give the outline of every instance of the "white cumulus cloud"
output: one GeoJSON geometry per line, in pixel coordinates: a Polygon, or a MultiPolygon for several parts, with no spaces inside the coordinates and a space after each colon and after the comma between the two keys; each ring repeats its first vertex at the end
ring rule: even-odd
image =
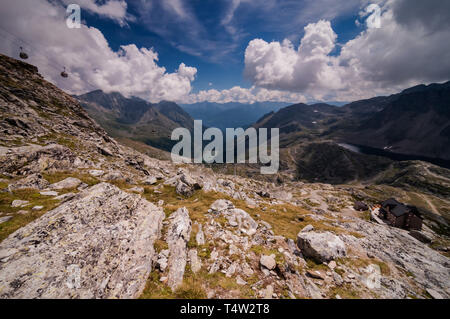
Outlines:
{"type": "Polygon", "coordinates": [[[302,94],[276,90],[271,90],[263,88],[258,88],[254,86],[250,88],[244,88],[237,86],[230,89],[220,90],[213,89],[207,90],[203,90],[195,94],[190,94],[185,103],[194,103],[206,101],[220,103],[236,102],[245,103],[249,103],[269,101],[278,102],[290,102],[294,103],[307,102],[307,98],[302,94]]]}
{"type": "Polygon", "coordinates": [[[426,5],[435,8],[427,13],[427,19],[419,19],[423,11],[413,9],[424,5],[421,1],[389,0],[384,4],[380,19],[380,28],[367,28],[356,37],[343,45],[338,56],[331,54],[337,45],[337,37],[329,21],[323,20],[308,25],[297,49],[290,40],[267,42],[259,38],[250,41],[245,52],[245,75],[256,86],[270,89],[301,93],[318,100],[324,99],[351,100],[396,92],[403,88],[417,84],[444,81],[450,79],[450,54],[448,43],[450,36],[450,29],[446,23],[441,24],[442,28],[436,28],[434,21],[450,21],[449,4],[444,1],[433,0],[426,5]]]}
{"type": "MultiPolygon", "coordinates": [[[[137,96],[153,102],[163,100],[183,100],[191,91],[191,84],[198,70],[181,63],[178,69],[170,74],[165,68],[158,65],[158,54],[151,48],[139,48],[132,44],[121,46],[120,50],[116,52],[112,50],[104,36],[98,29],[84,25],[79,29],[67,29],[64,19],[65,13],[65,7],[45,1],[23,0],[9,1],[8,6],[3,6],[0,12],[0,29],[3,39],[0,43],[0,52],[10,56],[17,57],[21,45],[30,55],[29,62],[38,66],[40,72],[44,77],[70,93],[78,94],[97,89],[101,89],[107,92],[116,91],[128,96],[137,96]],[[67,68],[70,77],[66,79],[59,76],[63,66],[67,68]]],[[[117,1],[110,1],[105,4],[117,1]]]]}

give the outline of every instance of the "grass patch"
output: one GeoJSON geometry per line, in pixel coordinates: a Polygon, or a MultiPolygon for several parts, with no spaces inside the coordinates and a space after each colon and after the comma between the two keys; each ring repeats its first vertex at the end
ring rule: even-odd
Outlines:
{"type": "Polygon", "coordinates": [[[203,287],[202,275],[192,273],[192,272],[187,265],[182,284],[173,292],[168,286],[160,281],[161,276],[159,272],[153,271],[148,278],[146,286],[143,292],[140,297],[140,299],[206,299],[206,293],[203,287]]]}
{"type": "Polygon", "coordinates": [[[46,196],[41,196],[37,190],[25,189],[12,192],[14,193],[4,192],[0,192],[0,211],[14,217],[5,223],[0,224],[0,242],[2,241],[15,231],[41,216],[58,205],[59,201],[54,200],[46,196]],[[29,205],[23,208],[15,208],[11,207],[11,202],[17,199],[18,200],[26,200],[30,202],[29,205]],[[39,211],[32,211],[31,208],[35,206],[43,206],[43,209],[39,211]],[[29,212],[23,215],[17,213],[21,210],[28,210],[29,212]]]}
{"type": "Polygon", "coordinates": [[[185,198],[179,195],[175,191],[175,187],[171,186],[163,185],[163,187],[159,188],[155,194],[154,187],[148,186],[143,187],[145,190],[143,196],[148,200],[155,203],[160,200],[164,200],[165,211],[167,210],[171,213],[182,207],[186,207],[188,209],[190,217],[193,222],[205,223],[207,220],[206,213],[213,202],[219,199],[230,199],[225,195],[220,193],[208,192],[204,192],[200,190],[196,191],[193,196],[189,198],[185,198]]]}
{"type": "Polygon", "coordinates": [[[335,298],[338,294],[341,298],[346,299],[359,299],[361,298],[358,291],[352,288],[351,284],[344,284],[343,286],[339,287],[335,287],[330,290],[330,297],[335,298]]]}
{"type": "Polygon", "coordinates": [[[360,212],[360,215],[361,219],[368,221],[371,221],[371,215],[370,211],[367,210],[367,211],[360,212]]]}
{"type": "Polygon", "coordinates": [[[307,260],[306,258],[307,267],[313,270],[321,270],[325,272],[329,271],[330,270],[328,266],[322,263],[318,263],[312,259],[308,258],[307,260]]]}
{"type": "Polygon", "coordinates": [[[354,269],[357,268],[365,268],[371,264],[375,264],[379,266],[382,275],[387,276],[391,274],[391,272],[390,268],[387,264],[382,261],[374,259],[360,258],[340,258],[338,259],[337,260],[338,264],[342,264],[354,269]]]}
{"type": "Polygon", "coordinates": [[[150,274],[146,284],[146,286],[143,292],[139,298],[142,299],[166,299],[173,298],[173,293],[169,287],[160,282],[160,274],[156,271],[152,271],[150,274]]]}
{"type": "Polygon", "coordinates": [[[278,265],[284,263],[284,259],[283,254],[282,254],[275,249],[269,249],[263,246],[259,245],[254,245],[249,249],[252,251],[257,255],[259,256],[266,255],[266,256],[275,255],[275,259],[278,265]]]}
{"type": "Polygon", "coordinates": [[[72,177],[80,179],[81,181],[89,186],[92,186],[99,183],[100,181],[96,178],[92,176],[87,173],[85,173],[77,171],[60,171],[56,172],[52,172],[42,173],[42,176],[51,184],[62,181],[63,180],[69,177],[72,177]]]}

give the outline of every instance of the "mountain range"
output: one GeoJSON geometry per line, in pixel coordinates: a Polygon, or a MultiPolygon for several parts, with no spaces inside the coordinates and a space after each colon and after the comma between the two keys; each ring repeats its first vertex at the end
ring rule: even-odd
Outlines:
{"type": "MultiPolygon", "coordinates": [[[[46,81],[35,66],[0,55],[0,227],[0,299],[48,299],[211,298],[223,299],[244,298],[391,298],[450,298],[449,248],[450,194],[450,170],[420,161],[394,162],[386,158],[353,152],[319,135],[326,131],[325,118],[344,116],[328,106],[315,105],[310,115],[325,131],[314,136],[314,127],[300,117],[296,122],[299,138],[280,150],[284,159],[283,171],[274,176],[276,182],[217,172],[215,167],[201,164],[178,165],[169,161],[157,160],[119,142],[101,127],[132,137],[140,129],[164,129],[163,125],[180,125],[190,121],[174,104],[153,104],[111,93],[96,92],[84,97],[84,109],[78,100],[46,81]],[[408,231],[390,226],[372,217],[369,211],[356,211],[355,201],[362,201],[371,207],[391,197],[417,207],[423,217],[423,230],[408,231]],[[378,264],[380,285],[375,291],[367,286],[367,267],[378,264]],[[299,180],[286,178],[292,163],[299,180]],[[100,125],[88,114],[92,114],[105,122],[100,125]],[[317,183],[326,178],[330,183],[317,183]],[[339,184],[343,178],[349,182],[339,184]]],[[[259,122],[276,126],[280,114],[272,113],[259,122]]],[[[295,106],[279,111],[295,115],[295,106]]],[[[280,117],[282,127],[291,124],[280,117]]],[[[283,133],[283,139],[297,133],[283,133]]]]}
{"type": "Polygon", "coordinates": [[[93,118],[113,137],[129,139],[144,143],[151,146],[166,150],[170,150],[173,144],[170,138],[172,130],[178,127],[184,127],[190,130],[193,130],[193,119],[179,106],[175,103],[166,101],[154,104],[136,97],[127,98],[118,92],[106,93],[100,90],[96,90],[83,95],[75,96],[89,115],[93,118]]]}
{"type": "Polygon", "coordinates": [[[342,143],[346,143],[382,149],[395,153],[450,160],[450,81],[442,84],[421,85],[405,90],[398,94],[358,101],[337,107],[326,104],[295,104],[264,116],[255,123],[255,127],[280,128],[281,140],[281,145],[291,146],[305,140],[327,139],[342,143]]]}

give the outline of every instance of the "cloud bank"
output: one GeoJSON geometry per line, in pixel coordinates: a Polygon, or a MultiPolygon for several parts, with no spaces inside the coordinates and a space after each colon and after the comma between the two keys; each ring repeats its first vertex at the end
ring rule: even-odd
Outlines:
{"type": "MultiPolygon", "coordinates": [[[[393,93],[416,84],[446,81],[450,79],[450,1],[432,0],[354,0],[346,2],[339,12],[347,12],[359,4],[361,13],[370,2],[381,6],[380,28],[369,28],[366,14],[361,14],[359,21],[361,32],[347,43],[340,43],[331,21],[335,16],[335,1],[327,0],[314,1],[306,0],[301,3],[303,10],[297,20],[281,19],[284,26],[288,20],[293,25],[319,17],[304,27],[304,32],[294,36],[286,32],[286,40],[268,42],[260,37],[249,41],[243,58],[245,64],[244,75],[250,82],[250,88],[234,87],[221,91],[213,89],[192,92],[197,69],[181,63],[172,73],[158,64],[158,53],[152,48],[138,48],[135,44],[122,45],[118,51],[113,51],[100,30],[84,25],[79,29],[68,29],[64,22],[66,0],[39,1],[31,0],[0,0],[7,3],[0,12],[0,31],[2,38],[0,52],[17,58],[20,45],[30,54],[29,62],[38,66],[45,77],[69,93],[78,94],[99,88],[107,92],[117,91],[127,96],[137,96],[150,101],[171,100],[183,103],[206,101],[219,102],[237,101],[242,102],[272,101],[299,102],[318,100],[348,101],[393,93]],[[58,76],[64,65],[70,74],[68,80],[58,76]]],[[[174,42],[174,46],[193,55],[200,56],[208,52],[210,56],[222,57],[234,48],[223,39],[210,39],[191,6],[184,0],[136,0],[142,7],[143,16],[134,18],[127,13],[128,4],[123,0],[79,0],[83,9],[124,26],[129,22],[147,23],[150,29],[174,42]],[[178,21],[171,28],[157,22],[161,21],[178,21]]],[[[240,31],[239,18],[242,13],[265,13],[277,10],[291,15],[300,4],[297,0],[272,0],[264,1],[232,0],[219,24],[231,33],[240,31]]],[[[271,27],[275,17],[264,14],[271,27]]]]}
{"type": "Polygon", "coordinates": [[[382,9],[381,28],[366,28],[356,37],[343,45],[338,56],[329,54],[337,47],[337,37],[329,21],[322,20],[306,25],[304,35],[297,49],[288,39],[281,42],[267,42],[261,39],[255,39],[250,42],[245,51],[245,76],[257,87],[300,93],[317,100],[351,100],[396,92],[401,89],[415,84],[449,80],[450,76],[450,52],[449,48],[450,30],[448,26],[450,19],[449,2],[436,0],[428,1],[425,9],[423,1],[417,0],[386,1],[382,9]],[[424,9],[426,18],[422,18],[424,9]],[[435,21],[440,21],[438,28],[435,21]]]}
{"type": "MultiPolygon", "coordinates": [[[[151,48],[139,48],[132,44],[121,46],[120,51],[114,52],[100,30],[82,25],[80,29],[70,29],[65,26],[65,7],[45,1],[25,0],[9,1],[8,6],[3,6],[0,12],[0,31],[4,40],[0,42],[0,52],[14,57],[18,57],[19,47],[23,46],[30,56],[29,62],[38,66],[41,74],[61,88],[73,94],[78,94],[97,89],[101,89],[107,92],[117,91],[127,96],[137,96],[155,102],[162,100],[180,100],[186,97],[191,91],[191,84],[197,74],[197,69],[181,63],[176,71],[169,74],[166,69],[158,65],[158,54],[151,48]],[[63,79],[59,75],[64,65],[67,69],[70,75],[68,79],[63,79]]],[[[98,13],[117,19],[125,19],[126,12],[117,10],[117,3],[122,8],[127,8],[123,1],[110,1],[95,9],[93,1],[81,1],[82,6],[87,5],[98,13]]]]}

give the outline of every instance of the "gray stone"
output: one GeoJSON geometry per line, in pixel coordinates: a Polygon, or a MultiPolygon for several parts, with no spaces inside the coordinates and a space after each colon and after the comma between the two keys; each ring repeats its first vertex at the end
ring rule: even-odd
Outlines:
{"type": "Polygon", "coordinates": [[[219,212],[219,213],[226,210],[235,208],[231,201],[222,199],[219,200],[216,200],[210,207],[213,212],[219,212]]]}
{"type": "Polygon", "coordinates": [[[49,186],[49,182],[43,178],[41,174],[33,174],[29,176],[14,183],[13,183],[8,186],[8,190],[11,192],[16,190],[25,189],[38,189],[40,190],[45,188],[49,186]]]}
{"type": "Polygon", "coordinates": [[[11,207],[16,208],[21,207],[25,207],[29,205],[29,201],[23,200],[14,200],[11,205],[11,207]]]}
{"type": "Polygon", "coordinates": [[[155,268],[159,269],[162,273],[163,272],[167,269],[168,264],[168,260],[167,256],[163,255],[164,254],[159,254],[155,265],[155,268]]]}
{"type": "Polygon", "coordinates": [[[91,176],[96,177],[95,175],[99,174],[102,174],[98,176],[98,177],[103,176],[103,179],[107,181],[116,181],[124,178],[122,173],[119,171],[115,171],[109,172],[104,175],[99,172],[101,172],[100,170],[98,173],[94,172],[93,176],[91,173],[91,176]]]}
{"type": "Polygon", "coordinates": [[[235,273],[237,268],[237,264],[236,263],[232,263],[229,267],[226,272],[226,277],[230,277],[235,273]]]}
{"type": "Polygon", "coordinates": [[[106,173],[102,170],[91,170],[90,169],[89,174],[94,177],[99,177],[104,175],[106,173]]]}
{"type": "Polygon", "coordinates": [[[306,271],[307,275],[308,275],[313,278],[323,280],[327,277],[325,275],[322,271],[316,270],[308,270],[306,271]]]}
{"type": "Polygon", "coordinates": [[[309,232],[314,230],[314,227],[313,226],[309,224],[309,225],[306,226],[300,231],[304,233],[309,232]]]}
{"type": "Polygon", "coordinates": [[[0,257],[4,250],[17,249],[16,253],[7,261],[0,264],[0,298],[137,298],[144,288],[150,271],[154,252],[153,244],[160,234],[164,212],[159,208],[137,195],[127,193],[112,185],[102,182],[82,192],[74,199],[63,204],[13,233],[0,244],[0,257]],[[34,249],[28,249],[32,243],[34,249]]]}
{"type": "Polygon", "coordinates": [[[262,292],[262,295],[264,299],[272,299],[274,290],[272,285],[268,285],[262,292]]]}
{"type": "Polygon", "coordinates": [[[89,187],[89,185],[85,183],[81,183],[79,187],[78,186],[77,190],[81,191],[89,187]]]}
{"type": "Polygon", "coordinates": [[[42,191],[41,190],[40,195],[45,196],[58,196],[58,192],[54,191],[42,191]]]}
{"type": "Polygon", "coordinates": [[[198,224],[198,231],[196,235],[196,239],[197,245],[199,245],[200,246],[205,244],[205,240],[204,235],[201,224],[198,224]]]}
{"type": "Polygon", "coordinates": [[[241,232],[249,236],[251,236],[256,233],[258,225],[254,220],[248,213],[241,209],[239,209],[235,208],[225,212],[224,214],[230,224],[233,224],[237,226],[241,232]]]}
{"type": "Polygon", "coordinates": [[[31,209],[34,211],[39,211],[43,209],[45,207],[43,206],[35,206],[31,209]]]}
{"type": "Polygon", "coordinates": [[[146,185],[153,185],[157,183],[157,179],[156,178],[152,176],[149,176],[143,180],[142,181],[143,184],[146,185]]]}
{"type": "Polygon", "coordinates": [[[197,250],[195,249],[191,249],[188,254],[189,262],[190,260],[191,269],[193,273],[196,273],[201,270],[202,264],[199,258],[198,257],[197,250]]]}
{"type": "Polygon", "coordinates": [[[328,262],[332,260],[337,258],[346,256],[346,248],[344,242],[337,236],[329,232],[320,233],[314,232],[309,232],[305,233],[301,232],[297,236],[297,244],[303,255],[307,257],[311,258],[320,263],[324,262],[328,262]]]}
{"type": "Polygon", "coordinates": [[[61,181],[50,185],[49,188],[53,190],[60,190],[65,189],[76,188],[83,182],[77,178],[71,177],[69,177],[61,181]]]}
{"type": "Polygon", "coordinates": [[[191,222],[188,210],[184,207],[180,208],[170,216],[170,223],[167,235],[167,241],[170,253],[168,260],[168,266],[169,270],[168,277],[168,285],[174,292],[182,282],[187,261],[187,243],[190,239],[191,227],[191,222]]]}
{"type": "Polygon", "coordinates": [[[213,259],[213,263],[211,265],[209,269],[209,274],[211,274],[215,273],[220,269],[222,262],[222,257],[217,258],[213,259]]]}
{"type": "Polygon", "coordinates": [[[253,275],[254,273],[254,272],[250,266],[245,262],[242,266],[242,271],[245,276],[249,277],[253,275]]]}
{"type": "Polygon", "coordinates": [[[333,270],[335,269],[337,265],[335,261],[333,260],[328,263],[328,267],[332,270],[333,270]]]}
{"type": "Polygon", "coordinates": [[[0,217],[0,224],[4,223],[10,220],[10,218],[11,220],[13,216],[3,216],[5,217],[0,217]]]}
{"type": "Polygon", "coordinates": [[[185,173],[184,173],[180,176],[179,180],[190,187],[191,187],[195,190],[201,189],[202,187],[202,185],[198,182],[192,178],[192,177],[185,173]]]}
{"type": "Polygon", "coordinates": [[[236,283],[239,285],[245,285],[248,283],[244,280],[238,275],[236,278],[236,283]]]}
{"type": "Polygon", "coordinates": [[[176,193],[183,196],[187,197],[191,197],[194,193],[195,189],[180,180],[179,180],[176,185],[176,193]]]}
{"type": "Polygon", "coordinates": [[[65,201],[69,200],[76,196],[77,195],[71,192],[69,193],[63,194],[55,197],[54,199],[56,200],[65,201]]]}
{"type": "Polygon", "coordinates": [[[132,187],[134,188],[130,188],[129,191],[137,193],[144,193],[144,188],[142,187],[132,187]]]}
{"type": "Polygon", "coordinates": [[[275,259],[273,255],[269,256],[265,255],[262,255],[260,258],[260,265],[264,267],[269,270],[271,270],[275,269],[276,265],[276,263],[275,259]]]}
{"type": "Polygon", "coordinates": [[[445,299],[442,295],[435,290],[430,288],[426,289],[427,293],[434,299],[445,299]]]}
{"type": "Polygon", "coordinates": [[[332,274],[333,279],[336,285],[339,286],[343,285],[344,283],[344,281],[342,277],[337,273],[333,271],[332,274]]]}

